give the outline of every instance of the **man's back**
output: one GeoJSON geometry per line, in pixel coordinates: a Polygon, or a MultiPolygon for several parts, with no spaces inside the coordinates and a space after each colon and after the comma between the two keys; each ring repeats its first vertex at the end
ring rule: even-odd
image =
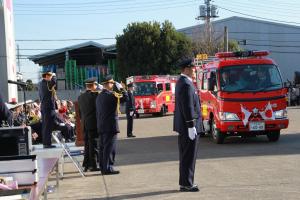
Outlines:
{"type": "Polygon", "coordinates": [[[98,96],[96,100],[97,116],[97,120],[98,132],[113,132],[118,133],[119,131],[118,122],[117,124],[118,119],[117,112],[117,100],[113,93],[112,92],[105,89],[98,95],[98,96]]]}
{"type": "Polygon", "coordinates": [[[98,95],[98,93],[97,92],[93,92],[89,90],[85,92],[78,97],[79,110],[79,114],[82,121],[85,127],[85,129],[92,130],[93,130],[97,129],[96,110],[96,99],[98,95]]]}
{"type": "Polygon", "coordinates": [[[51,90],[53,86],[53,83],[51,81],[47,81],[43,79],[39,84],[39,96],[41,103],[41,109],[42,111],[49,110],[55,110],[55,107],[54,98],[51,90]]]}

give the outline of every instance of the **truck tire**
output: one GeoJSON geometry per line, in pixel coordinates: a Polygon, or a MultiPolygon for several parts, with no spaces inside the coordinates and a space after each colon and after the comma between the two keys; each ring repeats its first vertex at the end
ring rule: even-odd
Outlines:
{"type": "Polygon", "coordinates": [[[164,104],[161,108],[161,111],[159,112],[159,116],[165,116],[166,114],[166,108],[164,104]]]}
{"type": "Polygon", "coordinates": [[[223,135],[216,127],[216,123],[215,125],[214,119],[212,119],[211,126],[211,135],[213,142],[215,142],[217,144],[223,144],[225,139],[225,135],[223,135]]]}
{"type": "Polygon", "coordinates": [[[136,113],[135,116],[137,119],[141,116],[140,115],[139,113],[136,113]]]}
{"type": "Polygon", "coordinates": [[[271,142],[275,142],[279,140],[280,136],[280,130],[276,131],[271,131],[267,133],[268,140],[271,142]]]}

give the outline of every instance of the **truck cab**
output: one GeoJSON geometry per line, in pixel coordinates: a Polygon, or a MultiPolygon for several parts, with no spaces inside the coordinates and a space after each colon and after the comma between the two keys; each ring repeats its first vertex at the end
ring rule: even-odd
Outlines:
{"type": "Polygon", "coordinates": [[[176,76],[162,75],[149,75],[145,76],[134,76],[127,78],[126,83],[133,83],[134,87],[134,93],[136,108],[136,115],[138,118],[140,114],[151,114],[157,116],[162,116],[166,115],[166,113],[170,112],[174,112],[175,104],[174,106],[175,98],[175,86],[177,78],[176,76]]]}
{"type": "Polygon", "coordinates": [[[266,135],[270,141],[277,141],[280,136],[280,130],[288,127],[289,121],[287,115],[286,100],[287,90],[284,86],[279,69],[276,64],[272,59],[266,57],[269,53],[266,51],[249,51],[245,52],[231,52],[217,53],[215,60],[197,68],[197,86],[200,97],[203,122],[206,132],[210,133],[215,143],[222,144],[227,136],[249,136],[266,135]]]}

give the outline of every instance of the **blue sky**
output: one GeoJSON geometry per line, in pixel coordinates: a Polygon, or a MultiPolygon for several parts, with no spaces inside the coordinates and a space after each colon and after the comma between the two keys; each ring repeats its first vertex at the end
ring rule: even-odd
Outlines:
{"type": "MultiPolygon", "coordinates": [[[[170,0],[166,1],[158,0],[42,0],[14,0],[15,28],[15,36],[16,40],[29,39],[51,39],[92,38],[114,38],[117,34],[121,34],[126,25],[131,22],[154,21],[163,22],[165,19],[171,21],[177,29],[186,27],[203,23],[194,19],[199,13],[199,5],[203,4],[204,0],[170,0]]],[[[258,0],[214,0],[212,3],[219,6],[219,19],[227,18],[231,16],[258,17],[269,19],[273,21],[284,21],[291,24],[300,26],[300,1],[296,0],[283,1],[281,0],[268,0],[264,1],[258,0]]],[[[20,48],[20,54],[24,56],[47,52],[38,50],[24,50],[27,49],[54,49],[76,44],[84,41],[44,42],[26,42],[16,41],[20,48]]],[[[21,59],[21,69],[25,80],[30,79],[37,83],[39,75],[39,67],[28,60],[21,59]]],[[[108,39],[104,40],[98,40],[97,42],[107,45],[116,43],[114,39],[108,39]]]]}

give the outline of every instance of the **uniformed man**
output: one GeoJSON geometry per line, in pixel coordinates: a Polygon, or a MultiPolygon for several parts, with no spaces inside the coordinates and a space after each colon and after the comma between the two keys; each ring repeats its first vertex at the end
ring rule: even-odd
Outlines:
{"type": "Polygon", "coordinates": [[[2,125],[3,121],[6,121],[11,127],[13,120],[13,116],[11,112],[9,110],[5,103],[1,94],[0,95],[0,128],[2,125]]]}
{"type": "Polygon", "coordinates": [[[96,106],[96,99],[98,95],[97,88],[98,84],[97,83],[96,78],[90,78],[86,80],[85,79],[86,90],[85,92],[81,94],[78,98],[79,110],[79,116],[83,127],[85,144],[85,150],[83,164],[85,171],[89,170],[91,171],[95,171],[100,170],[97,168],[96,159],[96,153],[95,148],[97,147],[96,142],[96,138],[98,138],[97,129],[96,106]]]}
{"type": "Polygon", "coordinates": [[[42,74],[42,80],[39,84],[38,88],[39,92],[39,96],[41,104],[42,125],[43,147],[46,148],[55,148],[55,146],[51,144],[51,139],[52,135],[51,134],[54,127],[54,121],[56,113],[55,110],[55,90],[54,88],[56,84],[56,79],[52,72],[48,71],[42,74]]]}
{"type": "Polygon", "coordinates": [[[127,99],[127,92],[123,88],[121,84],[113,80],[112,76],[106,76],[103,83],[103,88],[102,92],[98,96],[96,101],[97,123],[97,129],[100,136],[100,152],[99,156],[100,160],[100,168],[103,175],[114,174],[118,174],[119,172],[113,168],[115,158],[117,133],[120,133],[118,122],[118,115],[120,104],[121,102],[125,102],[127,99]],[[121,93],[117,93],[113,91],[114,84],[121,93]]]}
{"type": "Polygon", "coordinates": [[[132,133],[133,129],[133,119],[135,111],[135,100],[133,95],[134,87],[132,83],[131,83],[127,85],[128,89],[127,91],[128,93],[128,101],[126,103],[126,109],[127,127],[127,136],[128,138],[133,137],[137,137],[132,133]]]}
{"type": "Polygon", "coordinates": [[[174,131],[179,132],[178,141],[179,149],[180,175],[179,179],[180,191],[187,192],[195,192],[199,191],[198,186],[194,182],[194,173],[197,154],[198,135],[203,132],[203,128],[202,123],[200,109],[200,103],[199,98],[195,89],[192,81],[192,77],[195,77],[195,72],[193,66],[192,60],[188,59],[180,63],[181,74],[176,84],[175,95],[176,103],[175,101],[174,131]]]}

